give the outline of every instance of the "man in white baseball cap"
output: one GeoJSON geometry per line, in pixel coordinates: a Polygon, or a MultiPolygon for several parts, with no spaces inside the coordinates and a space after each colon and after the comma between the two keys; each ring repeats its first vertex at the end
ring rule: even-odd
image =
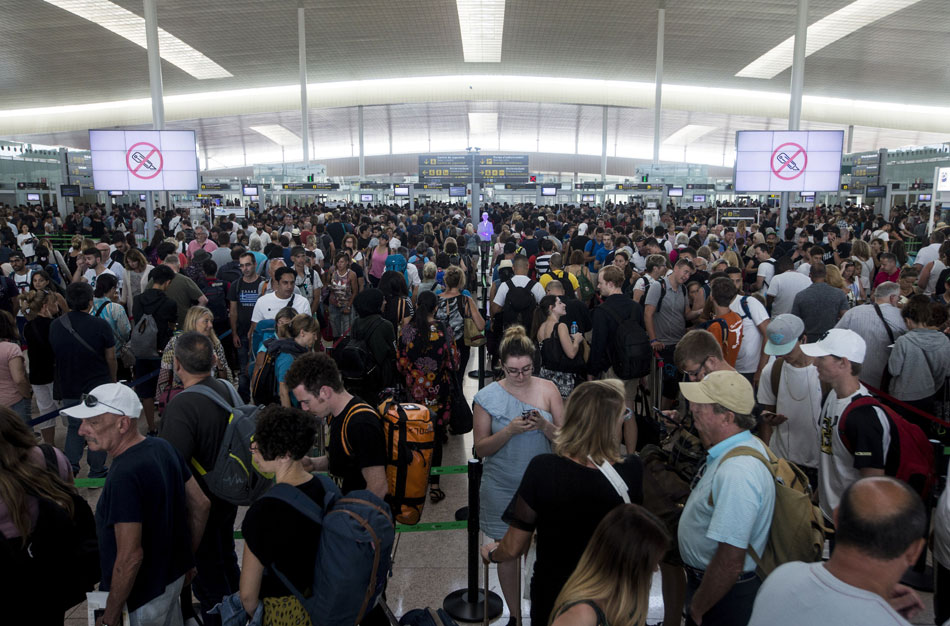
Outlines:
{"type": "Polygon", "coordinates": [[[99,589],[109,593],[104,613],[97,621],[97,626],[117,626],[121,624],[123,607],[128,607],[131,623],[145,626],[182,624],[179,597],[186,577],[194,568],[194,553],[202,536],[210,504],[190,472],[183,457],[165,440],[155,437],[145,437],[138,431],[138,418],[142,412],[142,406],[135,392],[124,384],[111,383],[98,386],[83,396],[80,403],[63,411],[68,416],[82,420],[79,431],[91,449],[105,451],[114,458],[96,509],[96,519],[102,577],[99,589]]]}
{"type": "Polygon", "coordinates": [[[820,380],[831,385],[832,389],[823,404],[819,421],[819,495],[820,507],[827,520],[831,521],[843,493],[848,486],[862,477],[884,475],[891,442],[891,425],[884,410],[878,405],[847,409],[855,399],[871,396],[859,379],[866,352],[866,345],[861,336],[851,330],[834,328],[825,333],[816,343],[802,345],[801,350],[806,356],[814,357],[820,380]]]}
{"type": "Polygon", "coordinates": [[[735,371],[712,371],[699,382],[680,383],[680,391],[689,402],[695,425],[707,450],[706,463],[686,502],[678,527],[678,546],[687,571],[688,623],[710,626],[731,626],[748,623],[756,593],[760,585],[754,560],[746,553],[751,549],[762,555],[768,539],[775,503],[775,488],[771,472],[760,460],[748,455],[729,455],[735,448],[749,448],[767,457],[767,449],[763,442],[751,434],[750,429],[755,426],[753,389],[746,377],[735,371]]]}

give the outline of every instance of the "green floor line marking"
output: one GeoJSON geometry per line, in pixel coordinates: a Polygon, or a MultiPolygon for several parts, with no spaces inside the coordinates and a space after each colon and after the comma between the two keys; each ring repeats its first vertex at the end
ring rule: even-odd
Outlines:
{"type": "Polygon", "coordinates": [[[430,475],[460,474],[464,474],[467,473],[468,469],[466,465],[461,465],[457,466],[442,466],[432,467],[430,471],[430,475]]]}

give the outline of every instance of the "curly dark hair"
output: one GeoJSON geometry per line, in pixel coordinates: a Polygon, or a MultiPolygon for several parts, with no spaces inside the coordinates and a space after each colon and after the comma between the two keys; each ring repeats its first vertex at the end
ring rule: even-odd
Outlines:
{"type": "Polygon", "coordinates": [[[294,360],[285,377],[287,388],[291,390],[302,384],[305,389],[315,396],[319,394],[322,387],[326,386],[338,393],[344,391],[344,386],[336,362],[325,353],[307,353],[294,360]]]}
{"type": "Polygon", "coordinates": [[[274,404],[267,407],[258,415],[254,440],[262,457],[269,461],[286,454],[294,460],[299,460],[309,453],[313,446],[317,435],[317,418],[299,409],[286,407],[274,404]]]}

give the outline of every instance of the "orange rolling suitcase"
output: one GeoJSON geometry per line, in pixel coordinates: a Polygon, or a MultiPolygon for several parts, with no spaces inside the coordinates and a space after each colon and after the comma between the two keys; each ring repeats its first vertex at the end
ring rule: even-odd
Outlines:
{"type": "Polygon", "coordinates": [[[386,470],[390,502],[396,522],[410,525],[418,523],[426,500],[435,438],[433,419],[430,410],[425,405],[410,403],[398,403],[391,399],[382,403],[379,408],[385,435],[387,459],[386,470]]]}

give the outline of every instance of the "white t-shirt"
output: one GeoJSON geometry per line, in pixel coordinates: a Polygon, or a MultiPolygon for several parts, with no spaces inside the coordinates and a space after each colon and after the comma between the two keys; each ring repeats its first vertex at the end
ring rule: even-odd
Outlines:
{"type": "Polygon", "coordinates": [[[307,298],[295,293],[291,298],[285,299],[278,298],[275,293],[271,292],[261,296],[255,304],[252,314],[251,323],[257,323],[269,319],[275,319],[276,315],[279,310],[288,306],[292,306],[300,314],[311,315],[311,309],[309,300],[307,298]]]}
{"type": "Polygon", "coordinates": [[[117,276],[118,282],[117,288],[120,297],[123,291],[125,271],[123,265],[110,258],[109,260],[104,263],[106,269],[117,276]]]}
{"type": "Polygon", "coordinates": [[[909,622],[897,613],[884,598],[872,592],[847,584],[831,574],[823,562],[807,563],[793,561],[776,568],[763,583],[756,596],[749,626],[799,626],[803,624],[823,624],[875,626],[910,626],[909,622]]]}
{"type": "Polygon", "coordinates": [[[104,268],[102,272],[97,275],[94,269],[90,268],[83,274],[83,278],[94,288],[95,288],[98,277],[104,274],[110,274],[115,275],[115,273],[108,268],[104,268]]]}
{"type": "Polygon", "coordinates": [[[770,318],[764,306],[757,299],[750,297],[746,297],[746,303],[750,312],[751,318],[745,316],[741,304],[742,296],[738,294],[730,305],[730,310],[735,311],[743,320],[742,335],[742,341],[735,366],[737,371],[741,373],[754,373],[758,366],[762,351],[762,344],[763,338],[758,326],[770,318]]]}
{"type": "MultiPolygon", "coordinates": [[[[508,285],[504,282],[500,282],[492,303],[503,307],[508,293],[508,285]]],[[[531,280],[527,275],[514,275],[511,280],[514,286],[519,287],[525,287],[531,280]]],[[[536,281],[532,289],[532,293],[538,303],[545,296],[545,289],[536,281]]]]}
{"type": "Polygon", "coordinates": [[[946,269],[946,265],[941,260],[934,260],[930,275],[924,293],[926,295],[933,295],[937,287],[937,282],[941,273],[946,269]]]}
{"type": "Polygon", "coordinates": [[[763,278],[763,284],[760,292],[764,297],[775,273],[774,259],[770,259],[759,263],[757,270],[756,276],[763,278]]]}
{"type": "Polygon", "coordinates": [[[775,412],[786,416],[788,420],[784,423],[774,427],[769,446],[776,455],[806,467],[818,468],[818,454],[817,424],[821,409],[821,389],[817,369],[813,364],[802,368],[785,363],[782,367],[777,400],[772,387],[772,369],[778,361],[773,357],[762,370],[756,397],[759,404],[776,406],[775,412]]]}
{"type": "Polygon", "coordinates": [[[767,290],[767,295],[775,298],[772,304],[772,317],[791,312],[795,297],[800,292],[812,284],[811,279],[801,273],[792,271],[786,271],[773,278],[767,290]]]}
{"type": "Polygon", "coordinates": [[[418,268],[413,264],[407,264],[407,274],[409,282],[409,286],[410,292],[422,283],[418,272],[418,268]]]}
{"type": "Polygon", "coordinates": [[[918,252],[914,262],[915,265],[925,266],[932,261],[935,261],[939,259],[939,249],[941,244],[934,243],[922,248],[918,252]]]}
{"type": "Polygon", "coordinates": [[[24,257],[29,258],[35,256],[35,251],[34,244],[35,238],[32,233],[21,233],[16,236],[17,243],[23,253],[24,257]]]}
{"type": "MultiPolygon", "coordinates": [[[[849,485],[861,478],[860,470],[854,467],[855,457],[846,447],[841,437],[838,425],[841,414],[856,395],[870,395],[862,383],[856,393],[839,400],[836,393],[833,389],[823,405],[818,424],[819,432],[819,494],[820,508],[828,520],[833,519],[833,511],[838,505],[842,494],[849,485]]],[[[880,408],[874,408],[883,430],[882,449],[886,459],[890,442],[890,426],[886,416],[880,408]]],[[[849,414],[848,422],[854,414],[849,414]]]]}
{"type": "Polygon", "coordinates": [[[810,275],[811,263],[801,262],[796,269],[796,271],[802,274],[807,277],[811,276],[810,275]]]}

